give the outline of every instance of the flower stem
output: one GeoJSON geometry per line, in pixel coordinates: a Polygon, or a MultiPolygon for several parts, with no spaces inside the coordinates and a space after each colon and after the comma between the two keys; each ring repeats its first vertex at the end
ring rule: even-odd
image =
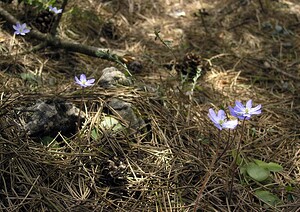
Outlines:
{"type": "Polygon", "coordinates": [[[78,131],[80,131],[81,123],[81,113],[83,106],[83,100],[84,92],[84,88],[82,88],[81,99],[79,112],[78,117],[77,125],[78,127],[78,131]]]}
{"type": "Polygon", "coordinates": [[[232,193],[234,177],[236,173],[237,167],[237,159],[241,150],[241,144],[244,133],[245,126],[245,122],[246,118],[244,118],[242,124],[242,128],[240,138],[237,145],[237,150],[235,155],[234,160],[233,160],[231,165],[230,168],[232,174],[231,177],[231,181],[228,183],[230,183],[229,187],[228,198],[228,202],[230,203],[232,197],[232,193]]]}

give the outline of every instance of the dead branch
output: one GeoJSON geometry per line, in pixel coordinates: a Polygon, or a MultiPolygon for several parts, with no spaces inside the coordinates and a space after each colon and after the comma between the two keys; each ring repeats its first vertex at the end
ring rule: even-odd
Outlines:
{"type": "MultiPolygon", "coordinates": [[[[120,50],[115,50],[113,51],[108,49],[95,47],[96,46],[90,46],[84,45],[74,42],[67,41],[63,40],[56,36],[52,36],[51,34],[42,33],[39,31],[35,29],[31,29],[31,30],[28,35],[31,35],[27,37],[29,37],[37,39],[43,42],[46,42],[47,46],[50,46],[61,49],[64,49],[68,51],[75,52],[83,54],[94,57],[97,57],[106,60],[118,63],[120,64],[124,62],[122,57],[125,53],[120,50]]],[[[13,25],[20,21],[18,20],[12,15],[7,11],[0,6],[0,16],[2,17],[8,22],[13,25]]]]}

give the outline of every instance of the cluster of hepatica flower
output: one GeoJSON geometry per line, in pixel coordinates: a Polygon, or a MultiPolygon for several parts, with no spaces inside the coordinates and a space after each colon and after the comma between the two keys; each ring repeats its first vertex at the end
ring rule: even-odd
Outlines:
{"type": "MultiPolygon", "coordinates": [[[[242,102],[236,101],[235,107],[229,107],[230,114],[234,117],[235,117],[241,120],[248,120],[250,119],[252,115],[257,115],[261,113],[261,105],[257,105],[256,107],[252,107],[252,100],[248,100],[245,106],[241,103],[242,102]]],[[[227,117],[224,110],[219,110],[217,114],[216,115],[215,111],[211,108],[208,115],[216,127],[220,130],[228,128],[229,129],[234,129],[238,124],[238,120],[227,120],[227,117]]]]}
{"type": "MultiPolygon", "coordinates": [[[[13,25],[14,30],[15,30],[14,34],[17,35],[24,35],[30,32],[30,30],[27,26],[26,23],[20,24],[19,22],[17,23],[15,24],[17,25],[13,25]]],[[[49,6],[49,11],[50,11],[56,14],[62,13],[62,9],[58,9],[55,7],[49,6]]]]}

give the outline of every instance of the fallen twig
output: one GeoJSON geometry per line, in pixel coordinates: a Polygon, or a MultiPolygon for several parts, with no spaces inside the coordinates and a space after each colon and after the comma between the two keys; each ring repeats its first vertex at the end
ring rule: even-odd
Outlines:
{"type": "MultiPolygon", "coordinates": [[[[46,42],[47,45],[50,46],[57,48],[64,49],[68,51],[76,52],[90,56],[97,57],[106,60],[113,61],[111,62],[123,63],[123,59],[122,56],[126,53],[120,50],[114,50],[114,51],[104,48],[99,48],[94,46],[90,46],[84,45],[78,43],[67,41],[65,41],[56,36],[52,36],[51,34],[42,33],[36,29],[32,29],[28,34],[33,38],[37,39],[43,42],[46,42]]],[[[4,18],[5,20],[11,24],[15,24],[20,21],[18,20],[12,15],[0,6],[0,16],[4,18]]],[[[126,64],[123,64],[123,68],[124,66],[126,64]]]]}

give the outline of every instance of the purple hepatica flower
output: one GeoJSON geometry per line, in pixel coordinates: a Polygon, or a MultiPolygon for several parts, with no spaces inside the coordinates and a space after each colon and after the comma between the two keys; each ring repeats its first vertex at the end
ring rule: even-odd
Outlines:
{"type": "Polygon", "coordinates": [[[230,107],[229,108],[231,115],[238,118],[242,120],[249,120],[252,115],[257,115],[261,113],[261,105],[257,105],[256,107],[252,108],[252,100],[248,100],[246,104],[246,108],[241,102],[237,101],[236,102],[236,106],[235,104],[234,108],[230,107]]]}
{"type": "Polygon", "coordinates": [[[14,34],[15,33],[17,35],[25,35],[25,34],[30,32],[30,30],[31,29],[27,28],[26,23],[20,24],[19,22],[15,25],[13,25],[13,27],[15,30],[14,34]]]}
{"type": "Polygon", "coordinates": [[[212,108],[210,109],[209,110],[209,115],[208,113],[209,118],[213,121],[214,125],[220,130],[222,130],[224,128],[234,129],[237,125],[238,124],[238,120],[233,120],[227,121],[226,115],[224,111],[225,110],[219,110],[217,115],[214,110],[212,108]]]}
{"type": "Polygon", "coordinates": [[[85,74],[81,74],[80,77],[80,78],[79,80],[77,76],[75,76],[75,79],[76,83],[82,87],[85,87],[92,86],[95,80],[96,79],[91,79],[87,80],[86,77],[86,75],[85,74]]]}
{"type": "Polygon", "coordinates": [[[50,4],[49,9],[49,10],[55,13],[56,14],[62,13],[62,9],[57,9],[56,7],[52,7],[50,4]]]}

